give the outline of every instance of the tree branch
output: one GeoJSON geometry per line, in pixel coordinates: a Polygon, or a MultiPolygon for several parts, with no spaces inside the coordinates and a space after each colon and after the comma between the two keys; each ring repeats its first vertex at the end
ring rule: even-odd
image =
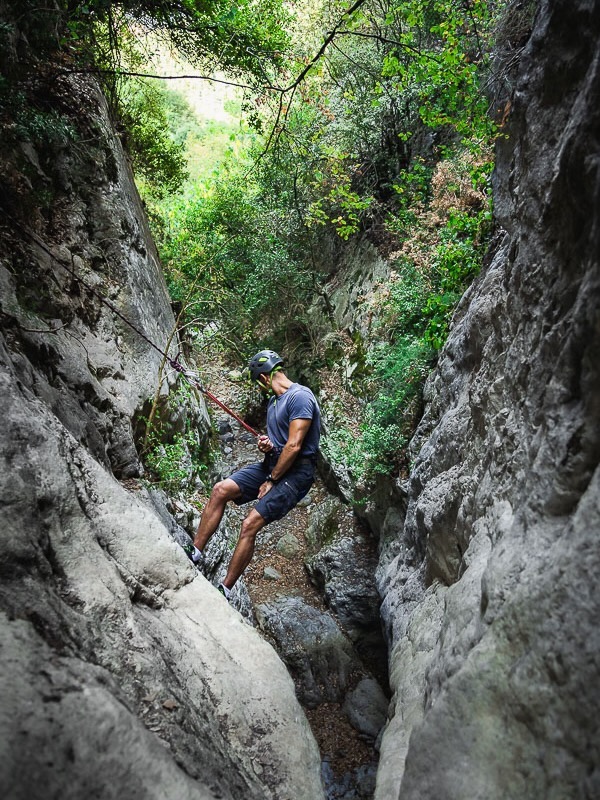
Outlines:
{"type": "Polygon", "coordinates": [[[437,58],[429,53],[424,51],[418,47],[392,39],[385,37],[380,34],[372,34],[356,31],[338,31],[338,35],[347,35],[370,39],[374,39],[384,44],[389,44],[416,54],[423,57],[441,64],[442,63],[441,59],[437,58]]]}
{"type": "Polygon", "coordinates": [[[286,92],[295,90],[299,84],[303,81],[309,71],[321,58],[329,45],[337,34],[344,33],[339,30],[346,18],[359,9],[368,0],[356,0],[354,4],[348,9],[344,13],[333,28],[326,35],[322,45],[319,50],[291,84],[282,91],[286,92]]]}
{"type": "Polygon", "coordinates": [[[195,75],[191,74],[183,75],[162,75],[122,70],[117,70],[94,68],[59,70],[56,75],[86,74],[109,75],[114,75],[118,77],[134,77],[165,80],[171,80],[190,79],[212,81],[218,83],[254,91],[258,89],[268,90],[280,93],[286,92],[288,90],[281,87],[270,85],[258,86],[220,79],[214,77],[209,75],[195,75]]]}
{"type": "Polygon", "coordinates": [[[254,169],[270,149],[273,143],[277,143],[284,128],[295,93],[301,83],[305,78],[310,70],[323,56],[337,34],[341,33],[340,29],[350,15],[359,9],[368,0],[355,0],[354,4],[344,12],[332,29],[326,35],[320,48],[310,61],[302,70],[291,84],[281,90],[276,119],[268,138],[266,146],[256,159],[250,171],[254,169]],[[284,98],[290,92],[290,96],[286,107],[284,104],[284,98]],[[279,124],[283,116],[283,124],[279,124]]]}

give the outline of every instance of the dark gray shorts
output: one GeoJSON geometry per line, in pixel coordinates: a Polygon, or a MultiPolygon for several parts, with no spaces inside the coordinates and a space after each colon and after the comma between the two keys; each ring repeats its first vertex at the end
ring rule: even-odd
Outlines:
{"type": "MultiPolygon", "coordinates": [[[[293,467],[272,488],[266,495],[257,502],[255,509],[268,523],[281,519],[307,494],[314,481],[315,466],[310,463],[303,463],[293,467]]],[[[266,479],[270,471],[267,460],[265,462],[244,467],[229,476],[239,487],[242,493],[241,497],[234,501],[238,505],[242,505],[256,499],[258,495],[259,488],[266,479]]]]}

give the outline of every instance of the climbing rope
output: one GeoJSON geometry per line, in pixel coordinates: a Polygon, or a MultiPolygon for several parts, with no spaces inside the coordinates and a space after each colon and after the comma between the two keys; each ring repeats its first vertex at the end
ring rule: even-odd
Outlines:
{"type": "Polygon", "coordinates": [[[184,369],[180,363],[172,360],[169,360],[172,367],[182,374],[192,386],[194,386],[228,414],[233,418],[249,432],[258,438],[259,432],[249,425],[244,420],[228,407],[211,392],[200,384],[197,379],[198,375],[192,371],[184,369]]]}
{"type": "Polygon", "coordinates": [[[173,359],[162,349],[157,345],[141,330],[126,317],[105,297],[86,281],[75,273],[72,265],[67,265],[57,256],[39,239],[37,235],[25,227],[10,215],[6,210],[2,209],[6,217],[15,226],[24,233],[56,263],[68,272],[71,277],[82,285],[114,314],[144,340],[166,360],[172,368],[184,377],[189,383],[222,409],[253,435],[258,437],[259,433],[200,383],[198,373],[187,369],[180,362],[180,350],[173,359]]]}

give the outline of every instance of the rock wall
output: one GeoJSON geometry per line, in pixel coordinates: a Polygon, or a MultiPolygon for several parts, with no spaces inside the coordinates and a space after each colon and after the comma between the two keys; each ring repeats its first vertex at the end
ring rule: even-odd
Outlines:
{"type": "Polygon", "coordinates": [[[600,4],[591,0],[543,0],[519,68],[504,140],[500,142],[494,187],[498,237],[490,263],[462,300],[448,341],[426,389],[427,410],[412,445],[415,461],[408,487],[406,519],[381,566],[382,612],[391,650],[391,680],[394,696],[383,740],[376,800],[424,798],[532,798],[591,798],[600,796],[600,755],[599,750],[600,596],[595,585],[600,568],[598,533],[600,522],[600,173],[600,4]]]}
{"type": "MultiPolygon", "coordinates": [[[[141,483],[123,480],[141,473],[131,422],[155,390],[161,356],[75,279],[82,277],[163,348],[174,325],[165,287],[125,156],[113,135],[104,99],[93,80],[72,77],[55,81],[46,101],[62,111],[77,128],[77,137],[39,150],[31,141],[17,141],[11,153],[3,141],[2,214],[0,229],[1,332],[0,351],[3,421],[0,432],[2,519],[0,530],[0,792],[3,798],[262,798],[322,798],[319,753],[286,670],[272,648],[244,621],[191,565],[174,539],[178,525],[166,523],[141,483]]],[[[197,402],[197,425],[206,431],[206,409],[197,402]]],[[[166,377],[161,390],[166,395],[175,379],[166,377]]]]}

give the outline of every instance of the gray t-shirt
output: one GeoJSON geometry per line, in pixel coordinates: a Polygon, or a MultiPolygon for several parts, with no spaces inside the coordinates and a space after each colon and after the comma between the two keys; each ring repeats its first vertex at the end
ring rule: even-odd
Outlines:
{"type": "Polygon", "coordinates": [[[295,419],[311,419],[312,423],[304,439],[302,448],[299,455],[304,457],[309,456],[316,456],[319,447],[321,420],[320,410],[316,399],[311,390],[301,384],[293,383],[281,396],[270,398],[267,410],[267,434],[279,453],[286,443],[289,436],[289,423],[295,419]]]}

